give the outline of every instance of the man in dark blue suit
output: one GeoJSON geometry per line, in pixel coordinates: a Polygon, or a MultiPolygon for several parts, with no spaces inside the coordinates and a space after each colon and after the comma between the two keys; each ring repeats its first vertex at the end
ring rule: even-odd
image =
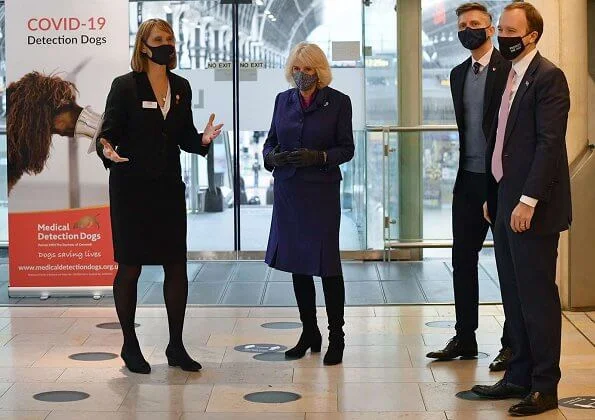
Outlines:
{"type": "MultiPolygon", "coordinates": [[[[478,273],[479,253],[483,246],[489,226],[483,215],[482,207],[487,195],[485,154],[487,147],[486,137],[491,131],[511,65],[493,46],[491,38],[495,32],[491,15],[485,6],[476,2],[462,4],[456,10],[458,21],[458,36],[463,46],[471,51],[471,56],[452,70],[450,77],[452,95],[459,134],[460,151],[459,168],[453,194],[452,217],[453,239],[452,262],[454,270],[453,276],[456,316],[456,336],[449,341],[444,349],[428,353],[426,357],[446,360],[457,358],[473,358],[479,354],[475,333],[478,327],[479,284],[478,273]]],[[[505,370],[511,354],[506,324],[501,341],[502,349],[490,366],[491,371],[505,370]]]]}
{"type": "Polygon", "coordinates": [[[493,386],[475,386],[472,391],[491,399],[524,398],[521,402],[511,407],[509,413],[516,416],[535,415],[557,407],[557,388],[561,374],[559,365],[561,341],[561,309],[558,291],[555,281],[557,253],[560,232],[567,230],[572,219],[569,172],[565,138],[570,103],[568,86],[563,71],[540,55],[535,47],[543,32],[543,19],[534,6],[525,2],[509,4],[504,10],[498,27],[500,51],[504,57],[512,61],[512,67],[502,99],[497,123],[492,133],[487,161],[491,167],[490,190],[498,190],[497,208],[488,201],[485,216],[495,221],[494,230],[497,262],[505,313],[511,337],[513,355],[503,379],[493,386]]]}

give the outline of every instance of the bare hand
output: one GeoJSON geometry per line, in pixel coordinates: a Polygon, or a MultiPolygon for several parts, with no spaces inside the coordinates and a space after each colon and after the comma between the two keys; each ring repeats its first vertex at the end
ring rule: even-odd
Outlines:
{"type": "Polygon", "coordinates": [[[510,224],[512,230],[516,233],[521,233],[526,231],[530,229],[532,217],[533,217],[535,209],[527,204],[520,202],[515,208],[512,213],[510,224]]]}
{"type": "Polygon", "coordinates": [[[483,215],[485,220],[491,225],[492,225],[492,222],[490,217],[489,212],[487,201],[483,203],[483,215]]]}
{"type": "Polygon", "coordinates": [[[211,114],[208,122],[203,132],[202,140],[202,144],[206,146],[212,142],[220,133],[223,126],[223,124],[219,124],[214,127],[213,123],[215,119],[215,114],[211,114]]]}
{"type": "Polygon", "coordinates": [[[102,138],[101,137],[100,142],[103,146],[103,153],[104,157],[116,163],[127,162],[130,160],[127,158],[120,157],[118,153],[116,152],[112,146],[106,139],[102,138]]]}

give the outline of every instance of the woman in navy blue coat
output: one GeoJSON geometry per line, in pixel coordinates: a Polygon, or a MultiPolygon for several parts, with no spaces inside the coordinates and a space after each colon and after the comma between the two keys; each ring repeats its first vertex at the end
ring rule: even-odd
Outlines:
{"type": "Polygon", "coordinates": [[[274,172],[274,200],[272,221],[265,262],[273,268],[292,273],[294,289],[303,327],[303,331],[297,345],[286,352],[287,357],[300,358],[310,348],[312,352],[320,352],[322,337],[317,325],[315,290],[313,276],[321,276],[329,324],[329,347],[324,359],[325,365],[341,364],[344,347],[344,307],[345,295],[339,249],[340,207],[340,183],[342,179],[339,165],[352,159],[354,152],[351,103],[348,96],[328,86],[332,78],[329,64],[322,50],[314,44],[300,43],[292,51],[286,66],[286,78],[295,87],[277,95],[271,127],[263,151],[265,168],[274,172]]]}

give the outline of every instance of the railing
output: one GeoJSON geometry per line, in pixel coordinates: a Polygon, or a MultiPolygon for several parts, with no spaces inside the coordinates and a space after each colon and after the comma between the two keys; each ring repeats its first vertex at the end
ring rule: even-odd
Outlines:
{"type": "MultiPolygon", "coordinates": [[[[395,158],[399,152],[398,148],[391,140],[391,134],[435,132],[456,132],[458,129],[456,125],[434,125],[400,126],[389,125],[385,126],[366,126],[366,133],[382,133],[383,154],[382,161],[383,207],[383,237],[385,257],[390,258],[390,250],[403,249],[444,248],[450,248],[454,245],[452,238],[436,240],[437,239],[423,239],[423,234],[421,234],[419,239],[402,239],[392,233],[391,226],[397,225],[399,215],[392,214],[391,209],[391,195],[396,193],[393,190],[394,182],[399,183],[400,169],[396,175],[391,173],[399,163],[395,158]]],[[[493,241],[485,241],[484,246],[489,247],[493,247],[493,241]]],[[[419,181],[423,187],[423,175],[420,171],[419,176],[419,181]]],[[[416,141],[423,141],[419,139],[416,141]]],[[[423,161],[423,154],[421,158],[423,161]]]]}

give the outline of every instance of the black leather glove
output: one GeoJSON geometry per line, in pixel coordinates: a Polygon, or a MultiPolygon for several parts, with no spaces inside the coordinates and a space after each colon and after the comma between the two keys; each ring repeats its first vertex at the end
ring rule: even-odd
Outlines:
{"type": "Polygon", "coordinates": [[[301,150],[294,151],[289,154],[288,161],[289,164],[297,167],[318,166],[322,166],[325,162],[325,157],[323,152],[314,150],[306,149],[299,149],[301,150]]]}
{"type": "Polygon", "coordinates": [[[287,152],[280,152],[280,147],[278,144],[274,149],[265,156],[265,164],[270,167],[277,167],[284,166],[288,164],[288,157],[291,152],[285,151],[287,152]]]}

